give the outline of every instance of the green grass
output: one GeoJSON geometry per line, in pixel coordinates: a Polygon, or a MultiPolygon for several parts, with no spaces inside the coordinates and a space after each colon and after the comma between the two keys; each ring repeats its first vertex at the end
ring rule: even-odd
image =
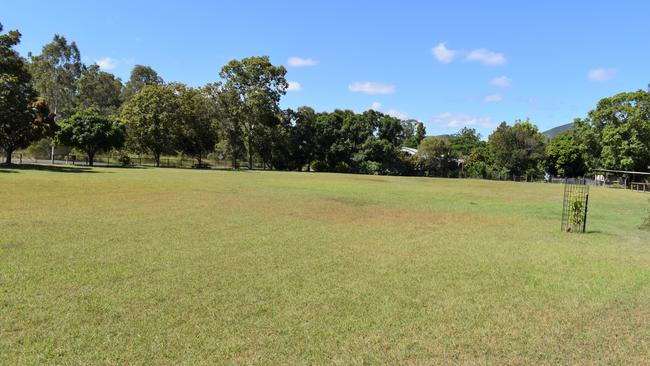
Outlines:
{"type": "Polygon", "coordinates": [[[6,168],[0,170],[0,364],[198,364],[243,363],[282,364],[423,364],[644,364],[650,360],[650,232],[639,229],[649,204],[643,193],[592,187],[586,235],[560,232],[562,185],[554,185],[465,180],[271,172],[198,171],[174,169],[73,169],[56,171],[6,168]]]}

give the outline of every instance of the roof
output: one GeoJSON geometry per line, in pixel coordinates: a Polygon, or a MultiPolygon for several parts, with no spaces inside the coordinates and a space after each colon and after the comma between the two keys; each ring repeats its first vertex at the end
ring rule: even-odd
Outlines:
{"type": "Polygon", "coordinates": [[[595,169],[592,171],[597,172],[617,173],[627,174],[644,175],[650,175],[650,172],[644,172],[630,171],[620,170],[600,169],[595,169]]]}

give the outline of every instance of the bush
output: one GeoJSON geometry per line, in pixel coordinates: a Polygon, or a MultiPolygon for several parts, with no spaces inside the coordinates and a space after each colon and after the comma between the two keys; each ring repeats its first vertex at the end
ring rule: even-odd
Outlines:
{"type": "Polygon", "coordinates": [[[327,171],[327,164],[324,162],[320,160],[316,160],[311,163],[311,169],[316,172],[322,172],[327,171]]]}
{"type": "Polygon", "coordinates": [[[131,163],[131,158],[126,154],[121,154],[118,158],[118,160],[122,166],[130,166],[132,162],[131,163]]]}

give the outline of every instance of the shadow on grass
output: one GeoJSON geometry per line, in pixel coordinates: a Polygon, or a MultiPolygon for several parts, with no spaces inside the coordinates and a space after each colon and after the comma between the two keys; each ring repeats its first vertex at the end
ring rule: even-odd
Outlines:
{"type": "Polygon", "coordinates": [[[0,166],[0,173],[16,173],[25,170],[25,171],[29,170],[44,171],[66,173],[98,173],[102,172],[93,169],[89,167],[65,166],[48,165],[32,164],[12,164],[10,165],[4,164],[0,166]]]}

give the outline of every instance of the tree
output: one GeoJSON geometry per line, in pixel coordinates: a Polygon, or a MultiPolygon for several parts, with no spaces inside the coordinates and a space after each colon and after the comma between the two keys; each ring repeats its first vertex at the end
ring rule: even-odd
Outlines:
{"type": "Polygon", "coordinates": [[[451,142],[454,150],[461,156],[465,158],[469,156],[473,150],[482,145],[481,136],[475,129],[471,128],[464,127],[457,133],[451,136],[451,142]]]}
{"type": "Polygon", "coordinates": [[[420,143],[426,136],[426,131],[425,127],[423,123],[416,120],[408,120],[403,122],[405,135],[403,146],[413,148],[417,148],[420,143]]]}
{"type": "Polygon", "coordinates": [[[112,74],[100,70],[98,65],[94,64],[86,69],[77,81],[79,105],[82,108],[96,108],[101,112],[107,115],[115,113],[118,109],[121,103],[120,94],[122,87],[121,81],[112,74]]]}
{"type": "Polygon", "coordinates": [[[504,169],[510,173],[519,176],[537,173],[544,158],[544,136],[540,133],[535,125],[527,121],[516,121],[513,126],[509,126],[504,122],[490,135],[488,143],[494,153],[495,163],[498,167],[504,169]]]}
{"type": "Polygon", "coordinates": [[[126,127],[129,138],[129,142],[133,148],[141,152],[149,152],[153,154],[156,166],[160,166],[160,156],[164,153],[173,152],[175,140],[176,123],[181,119],[180,111],[181,105],[175,89],[171,86],[163,85],[147,85],[124,104],[120,116],[120,120],[126,127]]]}
{"type": "Polygon", "coordinates": [[[163,80],[154,69],[149,66],[135,65],[131,72],[130,77],[123,90],[121,95],[123,101],[127,101],[147,85],[161,85],[165,82],[163,80]]]}
{"type": "Polygon", "coordinates": [[[62,121],[56,137],[57,141],[63,144],[74,147],[86,153],[88,158],[88,165],[93,166],[95,155],[99,152],[122,147],[125,139],[125,133],[123,127],[111,117],[104,116],[95,108],[83,109],[62,121]]]}
{"type": "Polygon", "coordinates": [[[446,176],[450,170],[452,161],[454,157],[452,144],[449,140],[437,137],[425,137],[418,147],[418,151],[417,154],[420,165],[426,175],[431,175],[446,176]]]}
{"type": "Polygon", "coordinates": [[[218,138],[215,118],[216,112],[209,100],[201,90],[193,88],[189,88],[182,85],[175,85],[180,99],[179,120],[175,127],[175,147],[180,151],[188,155],[197,159],[200,165],[204,157],[214,150],[218,138]]]}
{"type": "MultiPolygon", "coordinates": [[[[53,133],[56,127],[53,117],[46,102],[37,98],[37,94],[32,85],[32,80],[26,61],[12,48],[20,42],[21,35],[18,31],[14,30],[0,36],[0,91],[0,147],[6,151],[6,163],[11,163],[12,154],[17,149],[24,148],[45,135],[53,133]]],[[[0,32],[4,29],[0,23],[0,32]]]]}
{"type": "Polygon", "coordinates": [[[43,46],[41,54],[37,56],[29,55],[31,59],[31,70],[34,80],[34,84],[36,89],[39,93],[48,103],[58,118],[63,118],[71,114],[77,106],[77,81],[81,76],[85,68],[81,60],[80,53],[75,42],[68,43],[65,37],[59,35],[55,35],[52,42],[43,46]]]}
{"type": "MultiPolygon", "coordinates": [[[[223,81],[222,87],[229,96],[229,105],[228,112],[232,114],[227,118],[232,121],[232,119],[238,120],[244,133],[248,155],[249,168],[252,169],[253,156],[255,152],[254,142],[256,135],[261,133],[265,130],[259,127],[276,122],[279,111],[279,104],[281,96],[285,94],[288,87],[288,83],[285,78],[286,70],[283,66],[275,66],[271,64],[267,56],[245,58],[240,60],[232,60],[221,69],[220,76],[223,81]]],[[[237,147],[238,150],[244,150],[244,147],[237,147]]],[[[234,139],[232,143],[239,143],[234,139]]],[[[236,131],[232,129],[231,133],[236,131]]]]}
{"type": "Polygon", "coordinates": [[[580,142],[577,136],[571,131],[565,131],[551,139],[546,146],[546,168],[549,173],[553,175],[559,175],[565,177],[578,177],[583,176],[587,170],[586,163],[586,155],[584,147],[580,142]]]}
{"type": "Polygon", "coordinates": [[[588,164],[590,168],[602,168],[646,171],[650,165],[650,92],[639,90],[635,92],[623,93],[598,101],[597,108],[589,112],[588,117],[583,120],[576,120],[576,129],[587,152],[590,157],[588,164]]]}

